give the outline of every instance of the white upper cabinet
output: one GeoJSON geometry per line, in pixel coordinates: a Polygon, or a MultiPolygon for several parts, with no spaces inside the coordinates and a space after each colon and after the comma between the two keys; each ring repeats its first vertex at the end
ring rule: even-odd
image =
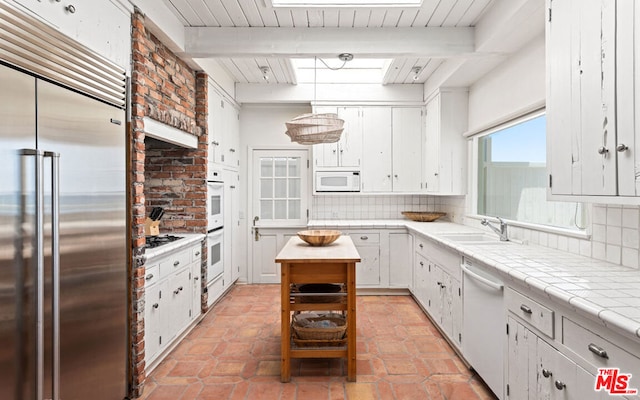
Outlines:
{"type": "Polygon", "coordinates": [[[636,60],[640,54],[640,35],[637,31],[640,10],[633,0],[602,1],[598,0],[546,0],[548,5],[546,46],[547,50],[547,137],[550,190],[552,195],[607,196],[636,196],[640,189],[635,155],[638,149],[635,138],[640,114],[637,97],[638,89],[636,81],[640,68],[636,60]]]}
{"type": "Polygon", "coordinates": [[[393,180],[393,192],[419,192],[422,188],[422,154],[423,132],[422,128],[423,124],[421,107],[397,107],[392,109],[392,138],[393,166],[392,170],[393,180]]]}
{"type": "Polygon", "coordinates": [[[208,135],[209,139],[208,154],[208,163],[219,164],[237,169],[239,166],[239,114],[234,105],[225,99],[209,84],[209,96],[208,105],[209,109],[208,122],[208,135]]]}
{"type": "Polygon", "coordinates": [[[425,128],[425,140],[423,164],[425,186],[426,192],[431,193],[455,195],[466,193],[466,186],[467,158],[466,154],[467,144],[463,134],[467,129],[468,92],[464,90],[446,89],[440,89],[427,103],[426,107],[425,128]]]}
{"type": "Polygon", "coordinates": [[[64,34],[122,67],[127,71],[130,71],[131,55],[131,14],[121,5],[109,0],[99,0],[66,2],[33,0],[14,0],[32,13],[44,20],[64,34]]]}
{"type": "Polygon", "coordinates": [[[362,157],[362,139],[363,131],[361,117],[361,107],[355,107],[319,106],[314,108],[314,113],[334,113],[344,120],[344,130],[339,141],[335,143],[318,144],[313,146],[314,167],[354,167],[359,169],[362,157]]]}
{"type": "Polygon", "coordinates": [[[337,113],[345,122],[345,128],[339,143],[313,145],[314,170],[319,170],[336,167],[361,171],[361,191],[372,193],[411,192],[416,193],[422,191],[422,158],[423,130],[422,107],[395,107],[387,105],[385,106],[321,106],[313,108],[315,113],[337,113]]]}
{"type": "Polygon", "coordinates": [[[422,107],[365,107],[363,111],[363,151],[362,189],[365,192],[421,192],[422,168],[422,107]]]}
{"type": "Polygon", "coordinates": [[[362,110],[362,122],[364,134],[363,145],[362,192],[390,192],[393,190],[392,183],[392,115],[390,107],[367,107],[362,110]]]}

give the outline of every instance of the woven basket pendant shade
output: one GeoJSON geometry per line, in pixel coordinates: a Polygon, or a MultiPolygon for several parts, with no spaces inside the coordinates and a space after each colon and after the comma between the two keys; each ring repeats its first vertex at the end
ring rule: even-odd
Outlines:
{"type": "Polygon", "coordinates": [[[300,144],[307,145],[326,143],[333,143],[339,141],[344,128],[344,120],[340,119],[337,114],[331,113],[326,113],[322,114],[302,114],[285,123],[287,130],[285,133],[290,137],[292,142],[296,142],[300,144]]]}

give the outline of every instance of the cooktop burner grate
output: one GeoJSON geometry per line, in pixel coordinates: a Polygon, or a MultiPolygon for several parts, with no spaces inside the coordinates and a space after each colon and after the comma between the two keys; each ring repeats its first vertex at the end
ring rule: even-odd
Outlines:
{"type": "Polygon", "coordinates": [[[153,248],[158,247],[163,245],[183,238],[184,237],[172,235],[164,235],[160,236],[147,236],[146,241],[145,248],[153,248]]]}

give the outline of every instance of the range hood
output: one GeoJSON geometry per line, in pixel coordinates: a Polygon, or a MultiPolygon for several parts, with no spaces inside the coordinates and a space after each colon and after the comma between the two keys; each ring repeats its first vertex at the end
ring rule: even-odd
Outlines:
{"type": "Polygon", "coordinates": [[[187,148],[196,149],[198,148],[198,137],[148,117],[144,117],[143,119],[145,135],[152,138],[175,145],[187,148]]]}

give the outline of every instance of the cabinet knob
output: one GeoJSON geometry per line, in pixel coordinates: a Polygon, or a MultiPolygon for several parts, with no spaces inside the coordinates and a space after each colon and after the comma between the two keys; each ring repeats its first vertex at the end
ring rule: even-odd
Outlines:
{"type": "Polygon", "coordinates": [[[606,155],[607,154],[609,150],[606,147],[602,146],[598,148],[598,154],[602,155],[606,155]]]}
{"type": "Polygon", "coordinates": [[[602,358],[607,359],[609,358],[607,352],[601,347],[591,342],[588,346],[589,351],[602,358]]]}
{"type": "Polygon", "coordinates": [[[159,304],[157,303],[155,303],[151,306],[155,309],[157,309],[159,306],[159,304]]]}
{"type": "Polygon", "coordinates": [[[147,280],[147,281],[152,279],[154,276],[153,274],[148,274],[145,279],[147,280]]]}
{"type": "Polygon", "coordinates": [[[195,276],[197,277],[194,277],[194,280],[197,281],[199,280],[199,277],[195,276]]]}
{"type": "Polygon", "coordinates": [[[387,178],[391,178],[391,175],[387,175],[387,178]]]}
{"type": "Polygon", "coordinates": [[[236,151],[234,148],[230,148],[229,151],[233,153],[237,152],[236,151]]]}
{"type": "Polygon", "coordinates": [[[528,314],[532,314],[532,311],[530,307],[524,304],[523,303],[520,307],[520,308],[524,313],[528,314]]]}
{"type": "Polygon", "coordinates": [[[218,146],[220,143],[216,141],[212,141],[211,143],[216,146],[218,146]]]}
{"type": "Polygon", "coordinates": [[[200,256],[200,251],[197,251],[195,254],[196,258],[198,256],[200,256]]]}
{"type": "Polygon", "coordinates": [[[398,178],[398,175],[396,174],[393,176],[396,178],[398,178]]]}
{"type": "Polygon", "coordinates": [[[363,240],[368,240],[368,236],[361,236],[360,239],[363,240]]]}
{"type": "Polygon", "coordinates": [[[181,263],[179,261],[175,261],[173,265],[174,265],[174,267],[179,265],[181,263]]]}
{"type": "Polygon", "coordinates": [[[557,380],[555,382],[555,387],[559,390],[563,390],[566,386],[567,385],[562,382],[557,380]]]}
{"type": "Polygon", "coordinates": [[[542,369],[542,375],[546,378],[550,378],[548,377],[552,376],[552,372],[546,369],[542,369]]]}
{"type": "Polygon", "coordinates": [[[75,6],[71,5],[69,5],[64,9],[67,9],[65,10],[71,14],[73,14],[77,11],[76,10],[75,6]]]}
{"type": "Polygon", "coordinates": [[[420,242],[419,246],[422,250],[424,246],[422,243],[421,244],[420,242]]]}
{"type": "Polygon", "coordinates": [[[179,287],[175,290],[174,289],[174,294],[179,294],[179,291],[180,293],[183,289],[183,287],[181,286],[179,287]]]}
{"type": "Polygon", "coordinates": [[[424,266],[424,264],[421,260],[419,264],[421,265],[419,266],[424,266]]]}
{"type": "Polygon", "coordinates": [[[619,144],[616,148],[617,151],[620,152],[626,152],[624,151],[628,150],[628,146],[627,146],[624,144],[619,144]]]}

